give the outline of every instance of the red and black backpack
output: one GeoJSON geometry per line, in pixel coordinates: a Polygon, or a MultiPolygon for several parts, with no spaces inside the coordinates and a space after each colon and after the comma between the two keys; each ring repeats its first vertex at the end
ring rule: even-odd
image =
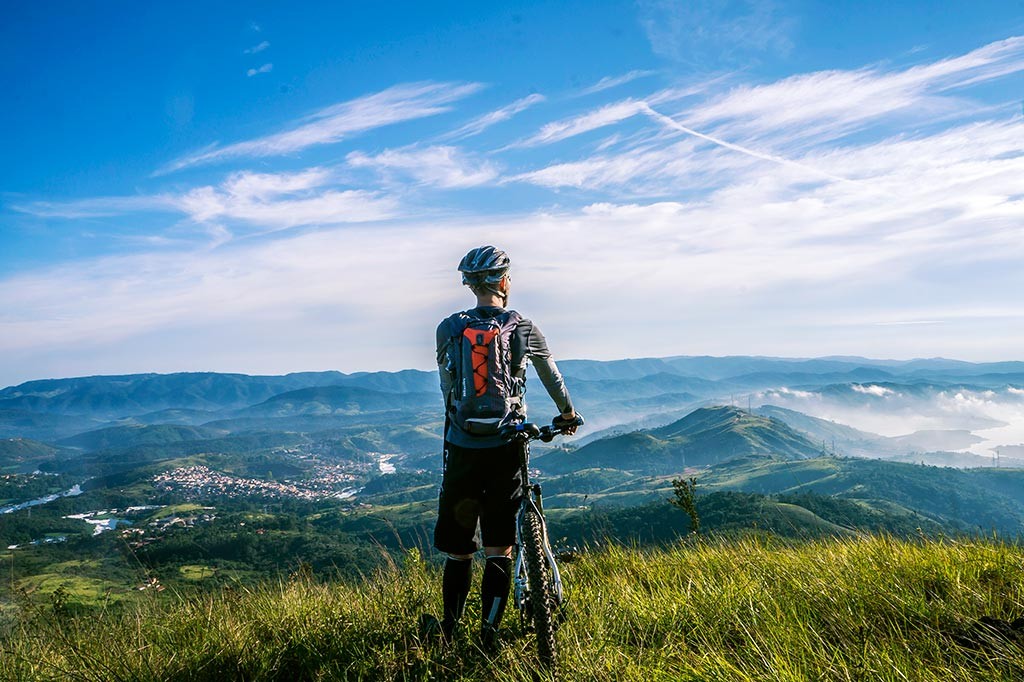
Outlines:
{"type": "Polygon", "coordinates": [[[476,435],[494,435],[510,414],[521,406],[523,381],[514,376],[511,353],[512,337],[516,327],[523,318],[515,311],[505,311],[493,317],[482,317],[470,310],[450,317],[451,337],[447,353],[447,367],[453,377],[453,388],[449,400],[450,417],[463,431],[476,435]]]}

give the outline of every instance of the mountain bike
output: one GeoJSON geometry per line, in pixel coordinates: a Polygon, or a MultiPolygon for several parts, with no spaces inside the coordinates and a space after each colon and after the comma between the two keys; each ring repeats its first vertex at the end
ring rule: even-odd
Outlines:
{"type": "Polygon", "coordinates": [[[520,483],[518,494],[521,500],[516,522],[516,555],[513,574],[514,602],[520,614],[521,621],[535,630],[540,664],[550,671],[554,671],[557,659],[555,634],[558,626],[565,597],[561,575],[549,542],[543,512],[541,486],[529,480],[529,463],[530,441],[550,442],[554,437],[584,424],[583,418],[577,415],[575,421],[542,426],[527,422],[512,423],[501,432],[506,440],[521,444],[520,483]]]}

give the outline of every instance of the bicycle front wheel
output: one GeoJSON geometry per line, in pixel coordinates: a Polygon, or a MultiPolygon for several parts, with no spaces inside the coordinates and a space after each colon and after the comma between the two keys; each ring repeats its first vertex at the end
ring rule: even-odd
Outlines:
{"type": "Polygon", "coordinates": [[[537,509],[530,505],[525,511],[523,519],[523,548],[529,586],[529,597],[540,663],[551,671],[554,671],[556,662],[555,619],[554,613],[556,606],[551,583],[551,572],[544,549],[545,543],[543,521],[537,509]]]}

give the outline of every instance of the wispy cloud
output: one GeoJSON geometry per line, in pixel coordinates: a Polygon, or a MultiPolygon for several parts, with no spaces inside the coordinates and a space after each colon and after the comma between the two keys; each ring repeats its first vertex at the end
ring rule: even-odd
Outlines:
{"type": "Polygon", "coordinates": [[[517,114],[535,105],[545,101],[545,96],[538,94],[532,94],[517,100],[506,106],[483,115],[473,120],[461,127],[443,136],[443,139],[461,139],[474,136],[497,124],[508,120],[517,114]]]}
{"type": "Polygon", "coordinates": [[[270,47],[270,42],[265,40],[243,51],[244,54],[256,54],[261,52],[265,50],[270,47]]]}
{"type": "Polygon", "coordinates": [[[273,68],[273,63],[266,63],[258,68],[252,68],[248,69],[247,74],[248,78],[257,75],[271,72],[273,68]]]}
{"type": "Polygon", "coordinates": [[[125,197],[100,197],[62,203],[38,202],[14,206],[16,210],[42,217],[77,218],[106,217],[136,213],[179,213],[195,223],[217,225],[215,238],[222,241],[226,233],[222,223],[230,222],[245,232],[257,227],[261,231],[273,231],[308,225],[324,226],[385,220],[397,216],[400,211],[397,200],[374,191],[339,188],[333,170],[317,167],[294,173],[256,173],[247,171],[231,173],[220,185],[206,185],[194,188],[184,193],[125,197]]]}
{"type": "Polygon", "coordinates": [[[458,148],[450,146],[430,146],[432,147],[388,150],[372,156],[361,152],[352,152],[345,159],[352,168],[367,168],[383,173],[398,173],[405,177],[410,177],[419,183],[444,188],[467,188],[491,182],[499,175],[495,163],[470,157],[458,148]]]}
{"type": "Polygon", "coordinates": [[[898,70],[878,66],[849,71],[826,71],[794,76],[766,85],[742,86],[684,112],[684,120],[692,126],[713,125],[732,134],[753,137],[775,136],[783,140],[802,140],[806,143],[837,139],[896,113],[924,118],[941,113],[964,112],[964,102],[947,94],[962,88],[1024,70],[1024,38],[1016,37],[987,45],[964,55],[898,70]]]}
{"type": "MultiPolygon", "coordinates": [[[[639,114],[643,114],[666,128],[689,135],[726,149],[758,159],[802,169],[812,176],[825,177],[835,180],[844,180],[837,176],[784,157],[750,148],[695,130],[652,108],[645,100],[628,100],[564,121],[548,124],[535,135],[516,144],[526,147],[553,143],[623,121],[639,114]]],[[[538,181],[544,184],[554,183],[577,185],[586,177],[601,178],[601,184],[614,177],[635,178],[634,171],[644,167],[664,173],[666,167],[651,165],[659,158],[667,160],[664,151],[640,152],[629,152],[618,157],[622,167],[609,174],[612,169],[607,156],[574,163],[562,163],[537,172],[523,174],[518,177],[538,181]]]]}
{"type": "Polygon", "coordinates": [[[650,70],[632,70],[625,74],[613,77],[609,76],[601,79],[596,83],[578,92],[576,96],[584,96],[593,94],[623,85],[638,79],[653,75],[657,72],[650,70]]]}
{"type": "Polygon", "coordinates": [[[632,100],[627,100],[604,106],[596,110],[567,119],[546,124],[536,134],[514,143],[509,147],[530,147],[554,143],[604,127],[618,123],[644,112],[643,103],[632,100]]]}
{"type": "Polygon", "coordinates": [[[598,154],[582,160],[557,163],[513,176],[509,180],[529,183],[550,188],[573,187],[579,189],[615,191],[642,191],[643,196],[669,196],[685,180],[685,186],[707,188],[709,182],[721,182],[721,177],[709,172],[706,166],[695,162],[693,143],[686,141],[670,145],[635,149],[618,154],[598,154]],[[637,182],[643,187],[634,187],[637,182]]]}
{"type": "Polygon", "coordinates": [[[781,156],[762,152],[726,141],[714,136],[700,132],[679,123],[670,117],[656,111],[644,103],[643,111],[655,120],[671,129],[690,135],[727,149],[755,158],[800,169],[809,173],[813,176],[823,176],[833,180],[844,180],[846,179],[827,172],[781,156]]]}
{"type": "Polygon", "coordinates": [[[177,207],[194,221],[204,223],[229,220],[270,230],[279,230],[308,225],[334,225],[376,221],[391,218],[399,212],[396,201],[377,192],[361,190],[342,190],[329,187],[334,177],[330,169],[312,168],[298,173],[270,174],[246,172],[233,173],[220,186],[206,186],[195,189],[177,199],[177,207]]]}
{"type": "Polygon", "coordinates": [[[109,217],[138,212],[174,211],[177,207],[174,195],[143,196],[108,197],[97,197],[63,202],[43,201],[11,204],[11,208],[19,212],[45,218],[81,219],[109,217]]]}
{"type": "Polygon", "coordinates": [[[397,211],[397,203],[392,199],[381,197],[378,193],[359,190],[325,191],[309,198],[262,200],[243,195],[236,195],[209,187],[193,190],[181,199],[181,209],[198,222],[218,221],[230,219],[274,231],[307,225],[331,225],[377,221],[393,217],[397,211]]]}
{"type": "Polygon", "coordinates": [[[281,132],[254,139],[222,146],[217,144],[176,160],[164,168],[161,172],[170,172],[197,165],[238,158],[260,158],[295,153],[314,146],[335,143],[348,136],[383,126],[449,112],[451,103],[477,92],[482,86],[476,83],[439,83],[425,82],[393,86],[380,92],[337,104],[317,111],[281,132]]]}
{"type": "MultiPolygon", "coordinates": [[[[686,135],[740,155],[795,169],[800,182],[819,180],[871,180],[865,191],[882,192],[887,184],[865,168],[851,175],[836,168],[835,160],[861,149],[877,163],[884,162],[885,154],[864,141],[829,156],[814,152],[824,143],[847,137],[849,133],[888,122],[898,113],[902,122],[923,121],[934,127],[938,112],[949,123],[1000,114],[1000,109],[978,107],[958,96],[962,88],[1024,70],[1024,38],[1009,38],[958,56],[898,69],[877,66],[847,71],[830,71],[795,76],[765,85],[735,86],[723,95],[701,99],[704,86],[655,93],[648,99],[629,99],[543,126],[536,134],[516,144],[523,146],[538,146],[561,141],[598,128],[616,125],[639,114],[657,123],[659,128],[634,134],[629,142],[615,137],[619,153],[609,154],[602,150],[580,159],[560,162],[517,174],[513,179],[554,187],[614,190],[616,181],[621,191],[654,197],[670,196],[673,181],[689,188],[709,186],[709,180],[727,185],[741,177],[722,173],[747,173],[751,165],[722,154],[710,154],[707,147],[686,147],[684,159],[666,131],[686,135]],[[686,98],[688,107],[670,117],[652,102],[668,109],[673,101],[686,98]]],[[[933,137],[921,146],[939,145],[941,137],[933,137]]],[[[882,145],[900,147],[894,139],[882,145]]]]}
{"type": "Polygon", "coordinates": [[[671,0],[640,0],[640,22],[655,53],[665,58],[704,70],[742,65],[763,53],[788,54],[792,48],[791,36],[796,24],[795,20],[782,12],[779,5],[771,0],[693,0],[686,2],[675,2],[671,0]]]}

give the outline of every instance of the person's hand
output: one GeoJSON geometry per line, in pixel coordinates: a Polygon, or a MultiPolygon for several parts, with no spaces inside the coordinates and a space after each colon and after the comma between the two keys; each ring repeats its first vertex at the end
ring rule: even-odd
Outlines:
{"type": "Polygon", "coordinates": [[[554,420],[554,425],[558,428],[563,431],[565,435],[574,435],[578,427],[576,423],[577,416],[574,410],[571,410],[562,414],[554,420]]]}

